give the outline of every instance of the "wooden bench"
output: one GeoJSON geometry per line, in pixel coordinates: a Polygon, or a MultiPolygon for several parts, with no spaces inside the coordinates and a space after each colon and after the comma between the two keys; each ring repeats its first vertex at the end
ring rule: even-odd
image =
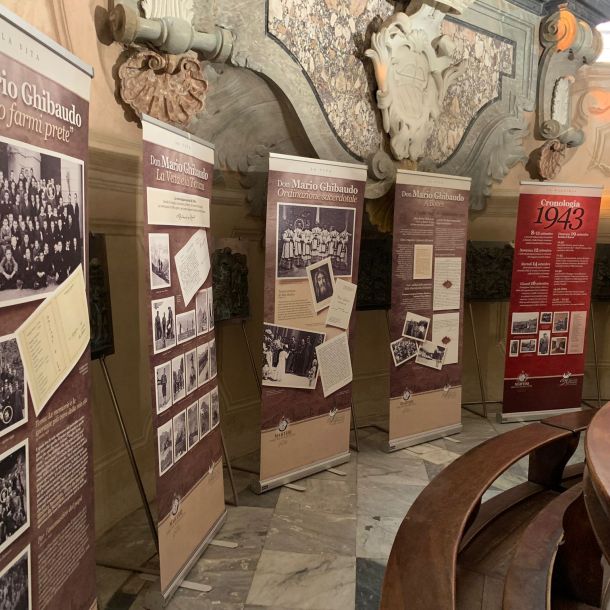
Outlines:
{"type": "Polygon", "coordinates": [[[387,565],[382,592],[381,610],[454,610],[456,606],[456,568],[458,553],[480,530],[512,506],[545,489],[562,490],[566,465],[578,446],[579,435],[587,426],[592,416],[591,411],[555,417],[516,429],[489,440],[468,452],[443,470],[421,493],[409,511],[398,530],[387,565]],[[529,455],[530,461],[527,483],[500,495],[481,506],[482,496],[498,477],[519,460],[529,455]]]}
{"type": "Polygon", "coordinates": [[[582,484],[574,486],[549,503],[530,523],[524,532],[513,555],[504,584],[503,610],[545,610],[550,607],[550,597],[553,569],[558,548],[564,537],[563,519],[567,510],[582,494],[582,484]]]}
{"type": "Polygon", "coordinates": [[[604,581],[604,592],[600,607],[606,610],[610,610],[610,402],[596,415],[591,424],[585,446],[587,465],[584,476],[584,500],[587,512],[598,544],[603,554],[605,570],[604,581]]]}

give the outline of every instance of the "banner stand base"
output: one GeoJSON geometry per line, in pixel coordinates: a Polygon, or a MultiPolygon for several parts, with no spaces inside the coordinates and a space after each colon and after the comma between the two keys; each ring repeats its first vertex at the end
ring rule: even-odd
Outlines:
{"type": "Polygon", "coordinates": [[[497,413],[497,419],[498,423],[511,423],[542,420],[551,417],[571,413],[584,411],[587,409],[581,406],[580,408],[566,409],[561,409],[546,411],[538,411],[514,413],[497,413]]]}
{"type": "Polygon", "coordinates": [[[390,440],[386,450],[389,453],[420,444],[455,434],[459,434],[463,428],[461,423],[415,434],[397,439],[390,440]]]}
{"type": "Polygon", "coordinates": [[[320,462],[306,466],[298,470],[269,479],[251,483],[251,488],[255,493],[260,494],[304,478],[317,473],[322,472],[339,465],[346,463],[350,461],[350,451],[320,462]]]}
{"type": "Polygon", "coordinates": [[[283,486],[289,489],[291,489],[298,492],[306,492],[307,488],[303,486],[292,483],[287,483],[283,486]]]}
{"type": "MultiPolygon", "coordinates": [[[[174,581],[166,593],[164,594],[158,589],[151,589],[146,592],[143,605],[146,610],[162,610],[166,608],[177,589],[181,587],[187,575],[194,566],[197,563],[207,547],[216,536],[226,520],[227,514],[226,509],[197,549],[196,549],[191,558],[176,577],[174,581]]],[[[209,592],[206,585],[186,581],[185,588],[193,590],[196,585],[198,591],[204,591],[209,592]]]]}

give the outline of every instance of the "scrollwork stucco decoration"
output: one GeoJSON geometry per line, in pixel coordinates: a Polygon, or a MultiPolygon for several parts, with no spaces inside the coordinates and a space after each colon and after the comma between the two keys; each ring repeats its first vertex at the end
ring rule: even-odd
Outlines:
{"type": "Polygon", "coordinates": [[[537,125],[537,134],[539,138],[547,140],[557,140],[569,147],[580,146],[584,141],[584,132],[572,125],[571,88],[575,75],[582,66],[593,63],[601,52],[603,43],[601,34],[584,21],[578,19],[567,8],[563,8],[544,20],[541,26],[540,36],[544,51],[540,61],[538,92],[537,125]]]}
{"type": "Polygon", "coordinates": [[[193,117],[204,109],[207,86],[201,65],[194,54],[176,55],[165,54],[145,47],[134,48],[134,51],[119,68],[120,90],[121,97],[138,115],[147,114],[160,120],[182,126],[188,125],[193,117]]]}

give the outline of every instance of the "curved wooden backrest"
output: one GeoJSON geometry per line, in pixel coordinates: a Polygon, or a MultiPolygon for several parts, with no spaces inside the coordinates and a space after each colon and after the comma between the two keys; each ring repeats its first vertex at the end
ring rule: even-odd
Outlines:
{"type": "Polygon", "coordinates": [[[610,564],[610,402],[594,416],[589,428],[585,445],[587,464],[584,482],[584,492],[587,509],[597,538],[606,559],[610,564]]]}
{"type": "MultiPolygon", "coordinates": [[[[578,432],[585,422],[569,420],[567,425],[561,425],[562,420],[556,420],[552,424],[536,423],[511,431],[489,440],[470,451],[443,470],[420,494],[400,526],[387,564],[382,593],[381,610],[454,610],[456,602],[456,564],[459,545],[466,530],[476,516],[484,493],[501,474],[523,457],[530,455],[529,481],[545,487],[560,486],[564,468],[578,444],[578,432]]],[[[590,414],[583,419],[590,420],[590,414]]]]}

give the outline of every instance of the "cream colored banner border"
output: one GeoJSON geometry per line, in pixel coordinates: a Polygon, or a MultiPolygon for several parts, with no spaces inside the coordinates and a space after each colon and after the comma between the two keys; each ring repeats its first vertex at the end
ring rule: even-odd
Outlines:
{"type": "Polygon", "coordinates": [[[310,159],[285,155],[281,155],[276,153],[270,153],[269,166],[270,171],[275,171],[285,173],[295,173],[321,177],[351,180],[362,182],[366,181],[367,175],[367,167],[363,165],[359,165],[316,159],[310,159]]]}

